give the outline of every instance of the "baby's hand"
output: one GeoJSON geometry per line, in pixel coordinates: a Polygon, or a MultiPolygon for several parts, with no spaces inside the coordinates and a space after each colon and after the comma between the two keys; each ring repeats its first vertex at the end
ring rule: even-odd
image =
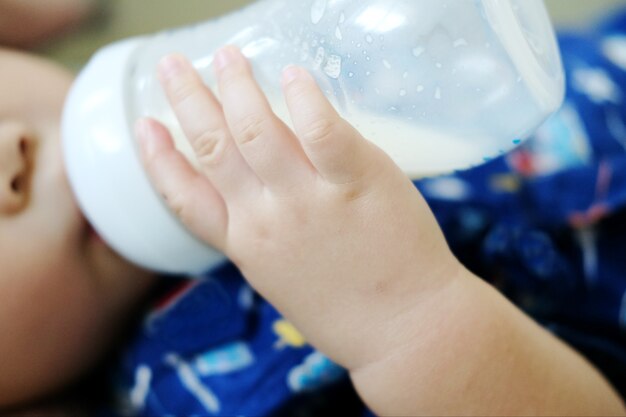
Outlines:
{"type": "Polygon", "coordinates": [[[217,54],[215,63],[221,104],[203,83],[188,61],[178,55],[165,58],[160,67],[160,77],[177,116],[198,157],[202,172],[197,172],[175,148],[167,129],[153,120],[144,120],[137,124],[146,166],[156,186],[183,222],[200,238],[226,254],[239,268],[252,285],[298,327],[315,346],[346,367],[356,367],[391,351],[386,341],[397,343],[401,318],[429,295],[441,290],[457,276],[459,265],[452,255],[429,208],[411,182],[384,152],[366,140],[336,112],[321,92],[310,74],[298,67],[288,67],[283,73],[283,87],[294,128],[294,132],[275,115],[254,78],[249,63],[235,47],[227,47],[217,54]]]}

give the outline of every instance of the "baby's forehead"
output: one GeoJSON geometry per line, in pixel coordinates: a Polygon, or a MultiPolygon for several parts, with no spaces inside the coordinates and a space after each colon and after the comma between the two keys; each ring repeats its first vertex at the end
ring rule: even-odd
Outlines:
{"type": "Polygon", "coordinates": [[[32,71],[38,71],[40,66],[44,61],[39,58],[21,52],[0,48],[0,76],[2,76],[1,82],[6,82],[8,77],[28,77],[32,71]]]}
{"type": "Polygon", "coordinates": [[[32,55],[0,48],[0,120],[13,117],[19,116],[24,112],[31,112],[49,108],[56,108],[60,106],[71,84],[72,78],[70,73],[48,60],[32,55]]]}
{"type": "Polygon", "coordinates": [[[29,88],[35,90],[40,88],[51,82],[68,82],[72,77],[70,73],[66,70],[52,61],[35,55],[7,49],[0,47],[0,83],[7,84],[23,84],[29,81],[36,82],[35,84],[28,85],[29,88]]]}

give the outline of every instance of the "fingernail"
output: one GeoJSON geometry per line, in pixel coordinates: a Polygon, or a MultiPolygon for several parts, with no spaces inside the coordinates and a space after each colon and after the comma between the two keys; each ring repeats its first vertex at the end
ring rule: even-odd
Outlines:
{"type": "Polygon", "coordinates": [[[186,62],[185,62],[184,58],[178,55],[168,55],[161,60],[158,67],[159,73],[164,79],[170,79],[176,77],[184,71],[186,62]]]}
{"type": "Polygon", "coordinates": [[[141,144],[140,148],[143,149],[144,153],[146,157],[150,157],[154,155],[156,151],[156,142],[153,137],[153,132],[152,125],[150,120],[146,118],[142,118],[137,121],[135,125],[135,133],[141,144]]]}
{"type": "Polygon", "coordinates": [[[236,47],[232,46],[227,46],[222,48],[216,53],[214,63],[217,71],[222,71],[229,66],[240,61],[242,57],[241,53],[236,47]]]}
{"type": "Polygon", "coordinates": [[[301,68],[294,65],[288,65],[283,71],[283,84],[286,85],[290,84],[295,81],[301,78],[302,74],[302,72],[301,68]]]}

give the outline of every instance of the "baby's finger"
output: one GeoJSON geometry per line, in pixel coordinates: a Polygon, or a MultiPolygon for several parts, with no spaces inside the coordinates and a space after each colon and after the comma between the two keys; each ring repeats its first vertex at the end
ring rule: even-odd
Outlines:
{"type": "Polygon", "coordinates": [[[367,141],[348,123],[338,114],[319,88],[313,77],[305,69],[295,66],[289,66],[283,72],[283,87],[287,103],[295,131],[307,155],[322,177],[333,183],[348,183],[357,180],[371,168],[374,147],[367,141]]]}
{"type": "Polygon", "coordinates": [[[141,155],[148,173],[156,189],[164,198],[171,209],[189,229],[205,242],[220,250],[224,249],[225,234],[227,227],[227,211],[224,201],[219,193],[205,177],[194,169],[183,155],[175,149],[170,135],[166,128],[156,121],[149,119],[141,119],[136,126],[136,133],[140,141],[141,155]]]}
{"type": "Polygon", "coordinates": [[[275,190],[289,190],[295,187],[301,187],[304,181],[313,177],[315,172],[309,161],[293,133],[273,112],[269,103],[263,92],[256,82],[251,67],[245,58],[236,47],[228,46],[218,52],[215,63],[221,100],[227,122],[241,153],[268,188],[275,190]]]}
{"type": "Polygon", "coordinates": [[[164,58],[159,65],[159,76],[164,87],[169,100],[185,134],[190,141],[203,171],[228,202],[242,195],[253,195],[255,190],[262,190],[262,183],[248,165],[234,143],[225,121],[221,107],[211,91],[204,83],[189,61],[181,55],[171,55],[164,58]]]}

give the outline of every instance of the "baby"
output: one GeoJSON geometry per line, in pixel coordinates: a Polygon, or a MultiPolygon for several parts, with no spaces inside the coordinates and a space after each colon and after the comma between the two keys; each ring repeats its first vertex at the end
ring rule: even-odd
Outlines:
{"type": "MultiPolygon", "coordinates": [[[[203,84],[187,60],[180,56],[165,57],[159,70],[167,95],[202,164],[197,173],[174,148],[168,131],[155,120],[141,120],[136,127],[147,169],[174,211],[197,236],[227,254],[234,265],[209,273],[206,281],[187,282],[149,314],[123,359],[121,369],[132,369],[131,410],[141,414],[231,414],[242,403],[249,414],[272,414],[292,399],[286,394],[258,413],[250,411],[276,393],[273,374],[256,374],[255,385],[237,386],[238,378],[250,370],[254,358],[270,371],[314,356],[331,372],[336,369],[312,350],[296,353],[307,341],[347,372],[362,401],[378,415],[493,414],[624,415],[623,404],[605,378],[579,354],[536,323],[456,259],[424,197],[391,160],[337,115],[307,72],[295,66],[284,70],[283,84],[295,131],[288,129],[273,113],[252,75],[249,64],[236,48],[226,47],[216,55],[221,102],[203,84]],[[206,347],[226,347],[243,359],[213,387],[203,384],[195,373],[225,370],[206,347]],[[177,399],[153,394],[176,379],[193,398],[182,407],[177,399]],[[162,317],[181,307],[192,321],[163,323],[162,317]],[[285,321],[241,281],[240,270],[250,285],[290,321],[285,321]],[[267,336],[268,322],[283,339],[271,341],[267,336]],[[194,333],[201,337],[183,346],[181,334],[194,333]],[[219,291],[200,293],[194,288],[216,285],[219,291]],[[154,363],[172,372],[157,375],[154,363]],[[247,343],[237,344],[239,336],[248,334],[247,343]]],[[[0,407],[8,407],[52,393],[88,370],[122,331],[133,310],[152,285],[155,277],[126,263],[107,248],[85,222],[75,204],[65,178],[59,146],[59,116],[72,77],[50,63],[10,51],[0,51],[0,158],[0,221],[1,235],[0,324],[8,336],[0,341],[0,407]]]]}
{"type": "Polygon", "coordinates": [[[72,381],[96,362],[118,334],[124,320],[150,286],[150,275],[123,261],[98,238],[78,210],[66,179],[59,142],[59,123],[65,96],[72,82],[71,74],[49,62],[16,52],[0,49],[0,180],[0,262],[2,269],[0,280],[0,324],[4,335],[0,341],[0,408],[37,398],[72,381]]]}

